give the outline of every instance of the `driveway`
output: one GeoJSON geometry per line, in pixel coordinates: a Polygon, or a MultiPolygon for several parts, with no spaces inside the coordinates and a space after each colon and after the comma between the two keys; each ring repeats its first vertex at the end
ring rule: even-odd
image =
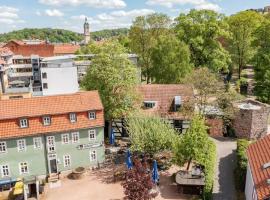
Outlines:
{"type": "Polygon", "coordinates": [[[216,144],[217,148],[217,160],[216,173],[214,182],[213,195],[213,200],[235,200],[236,198],[236,194],[234,180],[234,174],[233,172],[235,167],[236,161],[236,141],[231,139],[225,138],[222,138],[218,139],[213,139],[216,144]]]}

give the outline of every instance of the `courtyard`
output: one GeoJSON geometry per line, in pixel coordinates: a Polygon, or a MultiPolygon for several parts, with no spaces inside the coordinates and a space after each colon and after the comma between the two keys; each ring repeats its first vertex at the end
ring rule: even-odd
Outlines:
{"type": "MultiPolygon", "coordinates": [[[[78,180],[72,180],[68,178],[61,179],[61,186],[53,188],[48,188],[45,197],[46,200],[82,200],[86,199],[105,200],[119,200],[124,198],[124,192],[120,182],[113,182],[113,168],[106,168],[98,170],[92,171],[87,172],[83,178],[78,180]]],[[[177,192],[177,188],[172,177],[173,173],[178,172],[179,168],[173,166],[168,170],[160,173],[160,187],[159,185],[160,192],[159,196],[154,199],[161,200],[181,200],[192,199],[192,196],[182,195],[177,192]]]]}

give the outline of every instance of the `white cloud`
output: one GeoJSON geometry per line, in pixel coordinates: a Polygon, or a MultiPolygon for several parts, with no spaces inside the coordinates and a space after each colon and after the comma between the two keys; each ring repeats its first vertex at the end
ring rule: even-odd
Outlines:
{"type": "Polygon", "coordinates": [[[12,24],[19,23],[23,23],[24,21],[20,19],[18,15],[19,9],[13,7],[5,6],[0,6],[0,23],[11,25],[12,24]]]}
{"type": "Polygon", "coordinates": [[[195,9],[200,9],[198,10],[204,9],[217,11],[221,11],[221,9],[217,4],[209,3],[206,2],[206,3],[195,6],[195,9]]]}
{"type": "Polygon", "coordinates": [[[158,5],[163,6],[169,8],[173,8],[174,6],[181,5],[189,5],[194,6],[195,9],[208,9],[218,11],[222,10],[221,9],[218,4],[211,3],[206,0],[147,0],[146,4],[149,5],[158,5]]]}
{"type": "Polygon", "coordinates": [[[46,12],[44,13],[48,16],[53,17],[59,17],[64,16],[64,13],[59,10],[55,9],[52,10],[48,9],[44,11],[46,12]]]}
{"type": "Polygon", "coordinates": [[[101,8],[122,8],[126,7],[126,2],[125,4],[124,0],[39,0],[40,3],[48,5],[60,6],[69,5],[74,6],[85,5],[90,7],[101,8]]]}
{"type": "Polygon", "coordinates": [[[123,10],[115,11],[107,13],[102,13],[97,15],[93,17],[88,17],[85,15],[73,16],[71,18],[73,21],[69,24],[71,25],[77,23],[81,23],[82,25],[80,26],[73,27],[73,30],[78,32],[82,32],[83,28],[82,26],[86,17],[87,17],[89,22],[91,30],[100,30],[105,29],[118,28],[129,27],[132,23],[133,20],[138,16],[147,15],[155,12],[154,10],[146,9],[136,9],[132,10],[126,11],[123,10]]]}

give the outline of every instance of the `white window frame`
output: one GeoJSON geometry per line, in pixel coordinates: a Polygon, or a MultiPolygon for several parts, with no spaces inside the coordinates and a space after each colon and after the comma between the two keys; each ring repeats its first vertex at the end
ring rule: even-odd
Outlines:
{"type": "Polygon", "coordinates": [[[69,144],[70,138],[69,139],[69,134],[67,133],[63,134],[61,134],[62,145],[63,144],[69,144]],[[65,137],[67,137],[67,141],[65,141],[65,137]]]}
{"type": "Polygon", "coordinates": [[[46,140],[47,138],[47,148],[49,153],[55,152],[56,148],[55,143],[55,136],[47,136],[46,140]],[[53,144],[50,144],[50,140],[52,143],[53,144]]]}
{"type": "Polygon", "coordinates": [[[44,126],[48,126],[51,125],[51,117],[49,116],[44,116],[42,117],[43,123],[44,126]]]}
{"type": "Polygon", "coordinates": [[[4,179],[4,177],[9,177],[10,175],[10,169],[8,164],[4,164],[2,165],[1,166],[1,175],[4,179]],[[8,172],[8,173],[6,176],[4,170],[7,170],[8,172]],[[7,169],[2,168],[4,167],[7,167],[7,169]]]}
{"type": "Polygon", "coordinates": [[[26,140],[24,139],[20,139],[18,140],[17,141],[17,148],[18,152],[25,152],[27,147],[26,146],[26,140]],[[21,148],[22,147],[24,148],[21,148]]]}
{"type": "Polygon", "coordinates": [[[89,154],[90,158],[90,162],[97,161],[97,150],[90,150],[89,154]],[[93,153],[95,155],[95,159],[92,158],[93,153]]]}
{"type": "Polygon", "coordinates": [[[28,119],[24,118],[19,120],[20,126],[22,128],[27,128],[28,126],[28,119]]]}
{"type": "Polygon", "coordinates": [[[63,155],[63,161],[64,167],[71,167],[71,156],[69,155],[63,155]],[[66,163],[67,160],[69,163],[66,163]]]}
{"type": "Polygon", "coordinates": [[[34,137],[33,139],[33,143],[34,149],[42,149],[42,138],[40,137],[34,137]],[[38,147],[36,144],[36,143],[40,145],[38,147]]]}
{"type": "Polygon", "coordinates": [[[7,153],[7,145],[6,141],[0,141],[0,146],[1,146],[0,150],[0,154],[5,153],[7,153]],[[3,148],[4,146],[4,150],[3,152],[3,148]]]}
{"type": "Polygon", "coordinates": [[[76,113],[71,113],[69,114],[70,122],[73,123],[77,122],[77,117],[76,113]]]}
{"type": "Polygon", "coordinates": [[[79,132],[74,132],[70,134],[72,135],[72,143],[79,143],[80,142],[80,135],[79,132]],[[76,138],[77,138],[77,139],[76,138]],[[76,140],[75,140],[76,139],[76,140]]]}
{"type": "Polygon", "coordinates": [[[96,130],[95,129],[91,129],[89,130],[88,131],[88,135],[89,141],[96,141],[97,136],[96,135],[96,130]],[[93,139],[91,136],[90,138],[90,135],[94,135],[93,139]]]}
{"type": "Polygon", "coordinates": [[[94,111],[89,111],[88,114],[88,118],[91,120],[95,120],[96,118],[96,112],[94,111]]]}
{"type": "Polygon", "coordinates": [[[29,174],[29,167],[28,162],[20,162],[19,165],[19,171],[21,175],[24,174],[29,174]],[[27,170],[26,171],[22,170],[23,168],[21,167],[26,167],[27,170]],[[21,165],[23,164],[27,164],[25,166],[21,165]]]}

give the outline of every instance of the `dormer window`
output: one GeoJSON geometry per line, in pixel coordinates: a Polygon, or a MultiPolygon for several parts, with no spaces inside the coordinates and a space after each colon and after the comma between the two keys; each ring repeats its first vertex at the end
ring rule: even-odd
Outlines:
{"type": "Polygon", "coordinates": [[[70,113],[69,115],[70,121],[71,123],[75,123],[77,120],[77,118],[76,113],[70,113]]]}
{"type": "Polygon", "coordinates": [[[89,111],[88,114],[89,119],[92,120],[96,119],[96,112],[94,111],[89,111]]]}
{"type": "Polygon", "coordinates": [[[153,108],[156,106],[156,101],[144,101],[144,108],[148,109],[153,108]]]}
{"type": "Polygon", "coordinates": [[[180,110],[182,103],[182,101],[181,96],[175,96],[174,99],[174,111],[176,112],[180,110]]]}
{"type": "Polygon", "coordinates": [[[51,123],[51,118],[48,116],[44,116],[43,119],[43,125],[45,126],[49,126],[51,123]]]}
{"type": "Polygon", "coordinates": [[[28,120],[26,119],[20,119],[19,123],[20,121],[20,127],[23,128],[27,128],[28,126],[28,120]]]}

